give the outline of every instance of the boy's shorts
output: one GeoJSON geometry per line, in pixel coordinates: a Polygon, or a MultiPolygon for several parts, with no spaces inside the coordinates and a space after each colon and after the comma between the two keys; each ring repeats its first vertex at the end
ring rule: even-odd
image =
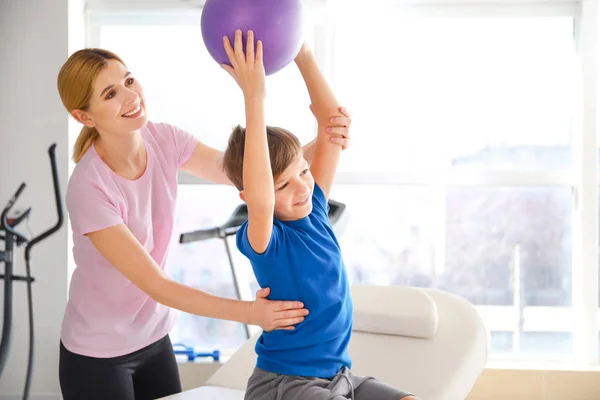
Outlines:
{"type": "Polygon", "coordinates": [[[354,375],[348,368],[344,367],[331,379],[284,375],[269,372],[256,367],[248,381],[245,400],[343,400],[347,399],[362,400],[398,400],[411,394],[403,392],[378,381],[372,377],[362,377],[354,375]]]}

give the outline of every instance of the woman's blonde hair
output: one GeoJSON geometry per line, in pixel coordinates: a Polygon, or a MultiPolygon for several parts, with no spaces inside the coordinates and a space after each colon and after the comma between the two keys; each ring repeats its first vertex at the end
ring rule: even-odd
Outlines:
{"type": "MultiPolygon", "coordinates": [[[[89,108],[89,104],[95,80],[100,71],[107,66],[109,60],[116,60],[125,65],[123,61],[115,54],[106,50],[94,48],[87,48],[78,51],[72,54],[59,71],[57,83],[59,94],[66,109],[70,113],[74,110],[78,109],[85,111],[89,108]]],[[[99,136],[97,129],[84,126],[79,135],[74,146],[73,153],[73,161],[77,164],[83,155],[99,136]]]]}

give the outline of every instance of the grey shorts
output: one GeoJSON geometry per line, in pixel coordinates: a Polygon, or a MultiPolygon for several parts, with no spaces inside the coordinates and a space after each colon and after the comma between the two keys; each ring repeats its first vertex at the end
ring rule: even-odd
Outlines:
{"type": "Polygon", "coordinates": [[[245,400],[344,400],[348,399],[361,400],[398,400],[411,394],[403,392],[378,381],[372,377],[360,377],[355,375],[346,367],[342,368],[333,378],[329,379],[284,375],[269,372],[256,367],[248,381],[245,400]]]}

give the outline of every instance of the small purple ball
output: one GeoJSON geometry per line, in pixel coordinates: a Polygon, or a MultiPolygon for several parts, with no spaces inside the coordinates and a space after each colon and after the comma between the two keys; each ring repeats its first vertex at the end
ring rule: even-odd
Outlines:
{"type": "Polygon", "coordinates": [[[233,46],[234,36],[236,29],[242,29],[245,49],[246,33],[249,29],[254,32],[255,40],[261,40],[263,44],[263,59],[266,75],[274,74],[293,61],[301,48],[303,41],[303,12],[301,0],[207,0],[203,8],[201,18],[201,31],[204,43],[209,53],[218,64],[230,64],[223,45],[223,36],[228,36],[233,46]]]}

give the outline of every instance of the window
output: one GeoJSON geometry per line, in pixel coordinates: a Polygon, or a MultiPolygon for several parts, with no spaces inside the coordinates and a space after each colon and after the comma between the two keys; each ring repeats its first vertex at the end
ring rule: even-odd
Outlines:
{"type": "Polygon", "coordinates": [[[571,197],[569,188],[539,187],[482,187],[474,186],[441,188],[428,186],[419,187],[400,185],[336,185],[331,198],[343,199],[348,208],[348,223],[339,239],[352,283],[429,287],[449,291],[466,299],[477,306],[492,336],[492,353],[563,355],[570,353],[571,329],[571,197]]]}
{"type": "Polygon", "coordinates": [[[373,171],[437,171],[455,167],[494,170],[570,170],[571,157],[570,148],[574,110],[576,56],[573,40],[573,17],[526,18],[452,17],[404,17],[398,12],[380,10],[375,18],[363,17],[363,28],[357,31],[351,19],[343,18],[336,26],[334,79],[339,96],[357,111],[355,119],[356,149],[344,157],[341,170],[350,172],[373,171]]]}
{"type": "MultiPolygon", "coordinates": [[[[354,112],[353,147],[343,155],[332,198],[348,205],[348,218],[339,235],[351,282],[429,287],[450,291],[472,302],[491,332],[492,359],[590,359],[587,353],[598,346],[587,339],[600,340],[596,327],[590,325],[590,293],[598,299],[598,287],[586,285],[586,276],[598,280],[598,273],[591,274],[590,254],[597,254],[582,236],[598,225],[598,204],[581,209],[581,197],[591,190],[582,165],[599,159],[583,145],[596,130],[595,111],[586,102],[596,98],[595,73],[584,66],[593,65],[596,43],[587,29],[591,17],[578,4],[566,4],[459,5],[389,5],[378,1],[367,9],[352,2],[340,9],[314,8],[307,24],[308,42],[319,49],[318,56],[342,103],[354,112]]],[[[145,87],[149,111],[154,120],[173,123],[197,135],[208,144],[223,149],[233,125],[245,122],[241,93],[233,81],[207,54],[200,35],[198,10],[164,13],[91,12],[91,44],[108,48],[120,54],[145,87]]],[[[222,296],[236,297],[224,243],[219,239],[182,245],[177,242],[180,233],[222,224],[240,202],[234,189],[185,180],[181,185],[169,269],[182,282],[222,296]]],[[[267,79],[269,124],[288,126],[305,144],[315,132],[306,91],[298,71],[292,66],[267,79]]],[[[234,351],[246,337],[243,325],[182,314],[172,338],[200,350],[234,351]]],[[[243,276],[243,296],[253,296],[257,286],[248,264],[231,243],[238,272],[243,276]]]]}
{"type": "Polygon", "coordinates": [[[358,33],[348,17],[336,24],[334,83],[341,99],[357,110],[354,127],[356,147],[342,158],[343,183],[336,188],[337,200],[348,203],[352,217],[341,239],[350,274],[356,282],[434,287],[460,295],[476,306],[492,335],[492,356],[528,357],[538,355],[560,358],[572,355],[572,187],[551,174],[572,170],[572,139],[576,108],[578,58],[574,38],[574,18],[569,16],[513,16],[499,17],[406,15],[391,8],[363,16],[363,28],[358,33]]]}

